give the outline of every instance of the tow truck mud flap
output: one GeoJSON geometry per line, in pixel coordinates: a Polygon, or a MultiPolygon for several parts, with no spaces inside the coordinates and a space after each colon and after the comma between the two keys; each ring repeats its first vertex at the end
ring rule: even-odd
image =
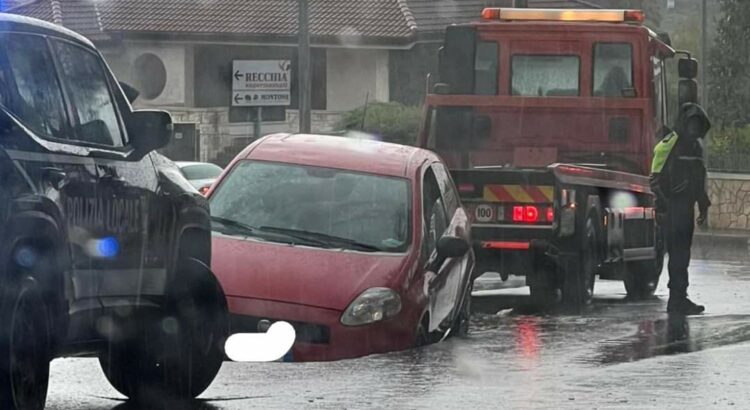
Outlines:
{"type": "Polygon", "coordinates": [[[551,244],[545,240],[533,240],[530,245],[530,249],[532,256],[532,270],[526,277],[526,282],[528,286],[550,286],[554,284],[555,280],[555,275],[559,251],[551,244]]]}

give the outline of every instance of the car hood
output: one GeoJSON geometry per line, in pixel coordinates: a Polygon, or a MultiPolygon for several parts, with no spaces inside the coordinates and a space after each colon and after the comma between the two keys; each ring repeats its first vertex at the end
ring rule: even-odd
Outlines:
{"type": "Polygon", "coordinates": [[[224,236],[220,234],[214,234],[213,241],[212,269],[220,281],[227,296],[253,298],[305,305],[342,311],[362,292],[371,287],[398,287],[403,281],[404,267],[408,258],[403,254],[368,253],[297,246],[224,236]]]}

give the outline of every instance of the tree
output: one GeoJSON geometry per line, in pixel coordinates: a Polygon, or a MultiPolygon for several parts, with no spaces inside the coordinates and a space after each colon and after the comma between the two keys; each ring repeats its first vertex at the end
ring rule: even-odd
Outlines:
{"type": "Polygon", "coordinates": [[[711,51],[709,65],[709,92],[711,103],[708,107],[714,122],[719,128],[730,127],[742,128],[750,124],[750,90],[747,86],[750,81],[750,1],[744,0],[720,0],[721,8],[721,16],[718,22],[718,31],[714,46],[711,51]]]}

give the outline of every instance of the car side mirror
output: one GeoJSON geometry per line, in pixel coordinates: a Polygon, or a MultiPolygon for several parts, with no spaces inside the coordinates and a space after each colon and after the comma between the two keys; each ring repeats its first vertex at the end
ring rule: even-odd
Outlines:
{"type": "Polygon", "coordinates": [[[698,86],[696,81],[692,79],[682,79],[678,81],[678,104],[681,108],[685,103],[698,103],[698,86]]]}
{"type": "Polygon", "coordinates": [[[698,73],[698,64],[697,60],[690,57],[685,58],[678,59],[678,73],[680,78],[687,79],[693,79],[697,77],[698,73]]]}
{"type": "Polygon", "coordinates": [[[132,86],[128,84],[123,82],[119,82],[119,84],[126,97],[128,101],[128,102],[132,104],[138,97],[140,93],[137,89],[132,86]]]}
{"type": "Polygon", "coordinates": [[[470,247],[469,243],[465,239],[455,236],[445,235],[438,240],[437,247],[437,253],[442,258],[458,258],[464,256],[469,251],[470,247]]]}
{"type": "Polygon", "coordinates": [[[165,147],[170,142],[174,130],[171,116],[167,111],[151,110],[138,110],[133,112],[129,117],[128,126],[128,133],[130,138],[130,142],[136,151],[141,155],[145,155],[155,150],[165,147]]]}

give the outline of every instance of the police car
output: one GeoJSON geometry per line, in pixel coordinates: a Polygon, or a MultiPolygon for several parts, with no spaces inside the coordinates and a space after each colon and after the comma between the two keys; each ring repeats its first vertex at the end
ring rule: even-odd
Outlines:
{"type": "Polygon", "coordinates": [[[212,382],[224,358],[222,345],[228,328],[226,301],[221,286],[209,270],[211,241],[208,202],[184,179],[174,165],[154,152],[168,143],[172,132],[171,116],[166,112],[132,110],[133,89],[119,85],[99,53],[87,39],[70,31],[36,20],[0,13],[0,267],[0,409],[32,409],[44,407],[51,359],[62,356],[97,355],[107,378],[120,393],[132,398],[197,396],[212,382]]]}

